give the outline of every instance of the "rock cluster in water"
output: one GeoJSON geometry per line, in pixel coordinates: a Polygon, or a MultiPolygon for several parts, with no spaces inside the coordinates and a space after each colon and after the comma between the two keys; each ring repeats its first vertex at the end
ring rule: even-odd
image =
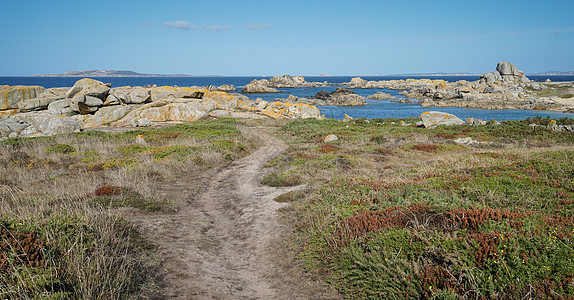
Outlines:
{"type": "Polygon", "coordinates": [[[544,85],[528,79],[522,71],[518,70],[515,65],[505,62],[499,62],[495,71],[483,74],[479,80],[471,82],[463,80],[452,83],[441,80],[419,79],[376,81],[367,81],[358,77],[345,84],[348,88],[384,88],[403,91],[398,94],[422,101],[421,106],[426,107],[467,107],[489,109],[526,109],[547,110],[566,111],[570,108],[551,99],[543,99],[533,96],[531,92],[543,89],[544,85]]]}
{"type": "Polygon", "coordinates": [[[319,108],[307,104],[275,102],[271,103],[255,102],[240,94],[231,94],[219,90],[234,90],[233,86],[201,88],[143,86],[145,87],[123,87],[113,88],[108,84],[93,79],[85,78],[78,81],[70,88],[56,88],[46,89],[40,86],[0,86],[0,138],[49,135],[74,131],[86,128],[109,126],[148,126],[160,122],[181,122],[197,120],[205,117],[260,118],[321,118],[319,108]]]}
{"type": "MultiPolygon", "coordinates": [[[[528,79],[515,65],[505,62],[499,62],[495,71],[483,74],[479,80],[471,82],[464,80],[451,83],[444,80],[418,79],[369,81],[358,77],[352,78],[350,82],[341,84],[348,89],[382,89],[401,90],[400,95],[407,96],[406,100],[400,99],[391,101],[409,103],[418,102],[424,107],[467,107],[489,109],[526,109],[564,111],[569,112],[574,111],[574,106],[557,101],[551,98],[543,98],[536,96],[534,92],[544,89],[545,85],[528,79]]],[[[278,88],[311,87],[321,87],[335,85],[327,82],[307,82],[303,76],[295,76],[283,75],[268,79],[254,80],[243,88],[242,93],[279,93],[278,88]]],[[[298,98],[290,96],[291,100],[314,105],[358,105],[356,104],[331,104],[316,98],[298,98]]],[[[368,97],[377,100],[388,99],[393,96],[378,93],[368,97]]]]}

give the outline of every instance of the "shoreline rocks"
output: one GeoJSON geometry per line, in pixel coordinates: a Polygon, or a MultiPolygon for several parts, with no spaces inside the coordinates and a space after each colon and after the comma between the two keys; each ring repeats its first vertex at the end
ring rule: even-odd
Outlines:
{"type": "MultiPolygon", "coordinates": [[[[145,127],[164,122],[185,122],[210,117],[223,117],[256,119],[265,118],[283,119],[288,118],[322,118],[318,108],[309,104],[276,102],[270,103],[262,101],[256,103],[243,95],[224,92],[217,89],[235,90],[231,85],[212,89],[163,86],[127,87],[111,88],[111,85],[95,80],[86,78],[78,80],[71,88],[46,89],[39,86],[0,86],[1,95],[0,122],[0,138],[40,136],[76,131],[86,128],[113,126],[145,127]]],[[[294,77],[293,82],[297,84],[305,79],[294,77]]]]}

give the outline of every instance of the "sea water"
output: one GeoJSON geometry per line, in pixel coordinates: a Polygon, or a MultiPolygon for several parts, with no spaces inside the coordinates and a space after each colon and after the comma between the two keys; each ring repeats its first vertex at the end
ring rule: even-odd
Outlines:
{"type": "MultiPolygon", "coordinates": [[[[463,119],[471,117],[486,120],[495,120],[500,121],[521,119],[540,116],[542,117],[561,118],[565,117],[574,118],[574,113],[563,113],[547,111],[521,110],[511,109],[497,110],[452,107],[422,108],[418,103],[398,103],[387,100],[376,101],[367,99],[368,105],[355,107],[337,106],[320,106],[321,113],[328,118],[342,119],[346,114],[354,118],[399,118],[418,117],[423,111],[436,110],[453,114],[463,119]]],[[[187,86],[233,85],[239,90],[254,79],[261,79],[270,77],[238,76],[219,76],[199,77],[194,76],[190,77],[91,77],[106,83],[111,83],[113,87],[126,86],[141,86],[148,85],[189,87],[187,86]]],[[[82,77],[0,77],[0,85],[39,85],[47,88],[58,87],[70,87],[82,77]]],[[[259,98],[268,101],[272,101],[276,99],[285,99],[290,95],[308,98],[323,90],[331,92],[341,85],[322,87],[280,88],[281,93],[257,94],[245,94],[252,100],[259,98]]],[[[477,80],[479,76],[360,76],[366,80],[371,81],[417,78],[441,79],[451,82],[462,80],[472,81],[477,80]]],[[[354,76],[304,76],[308,82],[325,82],[339,84],[350,81],[354,76]]],[[[358,94],[365,97],[380,91],[402,98],[396,90],[380,89],[352,89],[358,94]]],[[[554,82],[563,81],[574,81],[574,76],[528,76],[531,80],[542,81],[549,79],[554,82]]]]}

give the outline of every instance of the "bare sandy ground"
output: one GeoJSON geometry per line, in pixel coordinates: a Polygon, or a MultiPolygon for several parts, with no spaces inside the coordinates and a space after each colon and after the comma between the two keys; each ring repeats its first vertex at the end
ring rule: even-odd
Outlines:
{"type": "Polygon", "coordinates": [[[286,225],[281,225],[278,219],[278,210],[284,205],[273,201],[276,196],[299,187],[289,188],[271,188],[259,184],[263,174],[262,165],[286,149],[286,145],[281,141],[269,135],[271,128],[244,128],[247,134],[253,134],[261,138],[263,146],[250,155],[223,167],[203,174],[184,174],[158,187],[166,198],[178,204],[180,208],[177,213],[152,215],[133,215],[128,218],[150,239],[158,245],[158,254],[162,261],[159,273],[155,275],[159,289],[152,297],[159,299],[341,299],[336,292],[310,277],[293,257],[282,242],[291,229],[286,225]]]}

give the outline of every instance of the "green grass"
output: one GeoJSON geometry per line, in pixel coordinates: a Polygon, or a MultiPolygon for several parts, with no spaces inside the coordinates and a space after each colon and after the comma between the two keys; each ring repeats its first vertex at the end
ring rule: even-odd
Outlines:
{"type": "Polygon", "coordinates": [[[66,144],[58,144],[51,146],[47,146],[45,149],[46,153],[57,153],[64,154],[76,152],[76,150],[73,146],[66,144]]]}

